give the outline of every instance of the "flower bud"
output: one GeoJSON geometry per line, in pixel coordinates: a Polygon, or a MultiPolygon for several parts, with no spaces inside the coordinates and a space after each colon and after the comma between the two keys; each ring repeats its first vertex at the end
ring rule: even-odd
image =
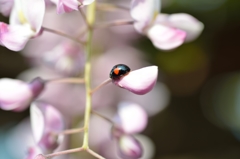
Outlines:
{"type": "Polygon", "coordinates": [[[45,103],[37,102],[35,102],[31,104],[30,110],[31,124],[32,126],[34,138],[40,148],[45,152],[49,150],[51,151],[55,149],[59,144],[58,136],[54,134],[54,132],[58,132],[63,130],[64,128],[63,118],[61,114],[57,109],[50,105],[45,103]]]}
{"type": "Polygon", "coordinates": [[[0,80],[0,108],[7,110],[21,111],[27,108],[34,98],[35,98],[41,93],[44,88],[44,82],[39,78],[34,79],[30,84],[29,82],[29,84],[22,81],[13,79],[4,78],[0,80]]]}
{"type": "Polygon", "coordinates": [[[150,67],[146,67],[133,71],[132,71],[127,75],[118,80],[113,80],[113,83],[119,86],[120,87],[130,91],[136,94],[141,95],[145,94],[152,90],[157,80],[158,74],[158,67],[156,66],[148,66],[150,67]]]}
{"type": "Polygon", "coordinates": [[[141,157],[143,152],[142,147],[139,142],[139,141],[134,138],[133,136],[128,135],[124,135],[120,137],[118,141],[118,151],[120,156],[125,159],[137,159],[141,157]]]}

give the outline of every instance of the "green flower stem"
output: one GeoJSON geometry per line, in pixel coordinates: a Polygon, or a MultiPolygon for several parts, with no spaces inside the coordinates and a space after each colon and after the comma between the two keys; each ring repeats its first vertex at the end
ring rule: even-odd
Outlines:
{"type": "MultiPolygon", "coordinates": [[[[91,76],[90,78],[91,70],[91,59],[92,47],[91,47],[93,31],[92,27],[90,27],[88,30],[88,37],[86,47],[86,55],[87,55],[85,67],[85,72],[84,76],[85,78],[86,96],[86,105],[85,109],[84,126],[84,131],[83,144],[82,148],[86,150],[89,149],[89,123],[91,111],[92,104],[91,101],[91,76]]],[[[96,2],[94,2],[88,6],[86,16],[88,24],[91,26],[93,26],[95,21],[95,16],[96,2]]]]}

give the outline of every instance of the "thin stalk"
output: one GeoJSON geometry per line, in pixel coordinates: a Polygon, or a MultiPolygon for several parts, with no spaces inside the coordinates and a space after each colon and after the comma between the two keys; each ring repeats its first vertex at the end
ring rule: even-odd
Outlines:
{"type": "Polygon", "coordinates": [[[78,8],[78,9],[84,21],[88,28],[90,28],[91,27],[88,22],[87,19],[87,18],[81,7],[78,8]]]}
{"type": "Polygon", "coordinates": [[[100,24],[95,25],[94,28],[98,29],[99,28],[106,28],[116,26],[126,25],[130,25],[134,24],[135,21],[133,20],[117,20],[115,21],[106,23],[100,24]]]}
{"type": "MultiPolygon", "coordinates": [[[[85,79],[86,97],[85,115],[84,118],[84,129],[83,146],[82,146],[85,150],[89,149],[89,124],[91,109],[92,105],[91,100],[91,80],[90,82],[91,76],[90,78],[91,70],[91,60],[92,48],[91,50],[92,36],[93,32],[92,27],[88,30],[87,46],[86,47],[86,57],[85,72],[85,76],[84,74],[85,79]]],[[[95,21],[95,15],[96,3],[95,1],[89,5],[87,9],[87,21],[90,26],[92,26],[93,26],[95,21]]]]}
{"type": "Polygon", "coordinates": [[[93,156],[94,156],[99,159],[106,159],[92,150],[91,149],[87,149],[86,151],[93,156]]]}
{"type": "Polygon", "coordinates": [[[82,148],[74,148],[76,149],[71,149],[63,151],[57,152],[50,154],[44,156],[47,158],[51,158],[56,156],[68,154],[73,153],[79,152],[85,150],[82,148]]]}
{"type": "Polygon", "coordinates": [[[55,132],[52,134],[57,135],[68,135],[82,132],[84,131],[84,128],[77,128],[73,129],[70,129],[59,132],[55,132]]]}
{"type": "Polygon", "coordinates": [[[112,81],[112,79],[110,78],[106,80],[92,90],[91,93],[92,94],[96,92],[98,90],[112,81]]]}
{"type": "Polygon", "coordinates": [[[102,118],[107,121],[113,125],[115,124],[111,119],[93,110],[92,111],[91,110],[92,114],[99,116],[101,118],[102,118]]]}
{"type": "Polygon", "coordinates": [[[63,79],[58,79],[46,80],[47,83],[84,83],[84,79],[80,78],[61,78],[63,79]]]}
{"type": "Polygon", "coordinates": [[[46,31],[59,35],[69,39],[76,42],[76,43],[83,44],[85,43],[81,41],[65,33],[61,31],[49,28],[42,26],[42,28],[45,32],[46,31]]]}

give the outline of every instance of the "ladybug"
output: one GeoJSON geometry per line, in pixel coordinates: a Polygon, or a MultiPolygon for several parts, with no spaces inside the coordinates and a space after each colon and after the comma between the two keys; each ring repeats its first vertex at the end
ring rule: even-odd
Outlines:
{"type": "Polygon", "coordinates": [[[117,80],[126,75],[130,72],[130,68],[126,65],[122,64],[117,64],[119,65],[115,65],[112,69],[110,73],[110,78],[114,80],[117,80]]]}

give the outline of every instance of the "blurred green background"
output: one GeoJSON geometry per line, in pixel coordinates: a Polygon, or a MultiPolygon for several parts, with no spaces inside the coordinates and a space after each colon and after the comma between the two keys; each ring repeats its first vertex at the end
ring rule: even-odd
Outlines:
{"type": "MultiPolygon", "coordinates": [[[[240,159],[240,132],[240,106],[240,102],[237,102],[240,97],[239,77],[240,73],[240,0],[165,0],[162,12],[167,13],[179,13],[184,12],[192,15],[205,24],[205,29],[198,39],[193,42],[185,44],[174,50],[166,53],[154,48],[151,43],[147,38],[143,38],[135,43],[135,46],[149,53],[146,55],[151,63],[159,66],[161,74],[161,81],[167,85],[171,92],[171,101],[167,108],[154,117],[151,117],[147,128],[144,133],[152,139],[156,146],[156,159],[240,159]]],[[[29,67],[27,61],[20,54],[12,52],[3,47],[0,47],[0,78],[7,77],[14,78],[21,72],[29,67]]],[[[29,115],[29,110],[19,113],[9,112],[0,110],[0,126],[9,123],[16,123],[23,119],[29,115]]],[[[7,18],[1,17],[1,21],[7,21],[7,18]]]]}

